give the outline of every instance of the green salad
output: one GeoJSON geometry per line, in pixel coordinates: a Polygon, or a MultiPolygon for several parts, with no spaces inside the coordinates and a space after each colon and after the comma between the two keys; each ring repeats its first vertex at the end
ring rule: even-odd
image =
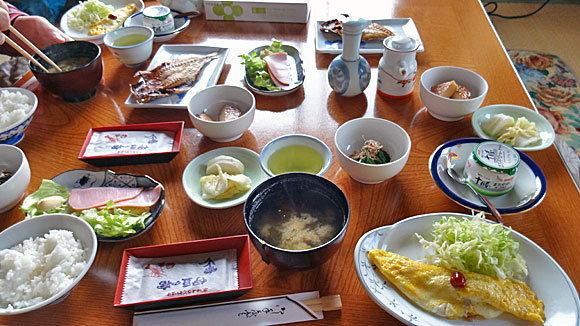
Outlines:
{"type": "Polygon", "coordinates": [[[259,53],[253,52],[249,55],[244,54],[240,55],[242,59],[246,69],[246,74],[249,81],[251,81],[254,86],[271,91],[281,90],[281,88],[275,85],[268,71],[266,63],[263,59],[266,56],[272,53],[286,52],[282,48],[282,41],[273,39],[270,46],[259,53]]]}
{"type": "Polygon", "coordinates": [[[502,225],[486,222],[485,216],[482,211],[471,219],[467,218],[444,217],[433,225],[432,241],[427,241],[421,235],[415,234],[424,248],[432,250],[433,254],[426,255],[425,259],[427,263],[464,272],[473,272],[501,278],[508,278],[523,281],[528,274],[526,263],[519,253],[519,243],[510,238],[511,228],[506,228],[502,225]]]}
{"type": "Polygon", "coordinates": [[[25,198],[20,209],[26,214],[26,218],[32,218],[40,215],[52,213],[65,213],[77,216],[88,222],[99,236],[104,237],[124,237],[134,234],[145,227],[145,220],[152,214],[149,210],[142,212],[133,212],[129,210],[120,208],[112,208],[114,201],[109,201],[106,208],[99,209],[93,208],[79,212],[72,211],[67,202],[69,193],[66,187],[52,181],[44,179],[41,184],[38,190],[25,198]]]}

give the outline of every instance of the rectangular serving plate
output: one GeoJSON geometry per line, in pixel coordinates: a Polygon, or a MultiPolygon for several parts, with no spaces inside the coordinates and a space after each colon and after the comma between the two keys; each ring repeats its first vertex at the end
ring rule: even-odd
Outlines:
{"type": "Polygon", "coordinates": [[[200,240],[177,243],[141,247],[125,249],[123,255],[114,301],[114,306],[117,307],[135,310],[146,310],[162,308],[178,305],[195,303],[213,300],[224,300],[239,297],[253,288],[252,279],[250,253],[250,242],[248,234],[200,240]],[[217,251],[228,249],[236,249],[237,254],[238,274],[238,280],[239,286],[237,289],[217,292],[195,294],[177,298],[171,298],[126,304],[121,303],[122,294],[129,256],[141,258],[151,258],[192,254],[217,251]]]}
{"type": "MultiPolygon", "coordinates": [[[[411,37],[417,39],[420,44],[417,52],[424,52],[424,47],[416,26],[412,18],[392,18],[388,19],[372,20],[372,22],[379,24],[388,28],[397,35],[411,37]]],[[[328,33],[320,31],[320,24],[325,21],[316,21],[316,41],[316,51],[321,53],[338,54],[342,54],[342,40],[341,36],[333,33],[328,33]]],[[[371,40],[369,41],[361,41],[359,53],[364,54],[379,54],[383,53],[383,40],[371,40]]]]}
{"type": "Polygon", "coordinates": [[[150,70],[158,66],[162,63],[182,57],[193,56],[203,56],[214,53],[218,53],[218,57],[206,64],[200,73],[194,85],[189,91],[179,94],[173,94],[169,96],[152,100],[146,103],[138,103],[131,93],[124,104],[128,107],[137,108],[160,108],[187,109],[188,104],[192,97],[198,92],[210,86],[216,85],[218,81],[224,66],[226,58],[229,53],[229,49],[227,48],[178,44],[163,44],[158,50],[151,61],[146,70],[150,70]]]}
{"type": "Polygon", "coordinates": [[[157,163],[165,163],[170,161],[179,153],[184,125],[183,121],[169,122],[141,124],[91,128],[88,133],[84,143],[79,154],[78,159],[98,167],[127,165],[157,163]],[[165,131],[174,132],[175,136],[172,150],[168,152],[156,152],[141,154],[131,154],[100,156],[84,156],[85,152],[89,144],[94,132],[102,132],[105,131],[165,131]]]}

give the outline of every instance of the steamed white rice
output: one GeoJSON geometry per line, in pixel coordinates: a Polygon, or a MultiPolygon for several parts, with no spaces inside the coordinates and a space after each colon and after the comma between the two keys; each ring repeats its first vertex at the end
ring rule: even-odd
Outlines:
{"type": "Polygon", "coordinates": [[[82,271],[86,265],[86,255],[79,241],[75,239],[72,232],[67,230],[52,230],[42,237],[30,238],[11,248],[0,250],[0,309],[13,309],[24,308],[41,302],[69,286],[82,271]]]}
{"type": "Polygon", "coordinates": [[[17,91],[14,92],[5,90],[0,90],[0,129],[5,128],[13,124],[26,118],[27,115],[29,114],[33,107],[33,100],[17,91]]]}

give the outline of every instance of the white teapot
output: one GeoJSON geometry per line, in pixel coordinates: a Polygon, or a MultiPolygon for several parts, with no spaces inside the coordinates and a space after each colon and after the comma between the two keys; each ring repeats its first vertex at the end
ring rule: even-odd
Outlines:
{"type": "Polygon", "coordinates": [[[377,88],[377,92],[382,96],[395,99],[407,97],[411,94],[414,88],[417,70],[417,64],[415,57],[419,44],[416,39],[404,36],[392,36],[383,40],[383,57],[380,59],[379,64],[377,88]]]}

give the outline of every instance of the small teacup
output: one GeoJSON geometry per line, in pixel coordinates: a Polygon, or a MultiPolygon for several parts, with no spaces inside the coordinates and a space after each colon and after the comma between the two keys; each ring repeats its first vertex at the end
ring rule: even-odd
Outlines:
{"type": "Polygon", "coordinates": [[[106,34],[103,41],[110,50],[113,55],[121,62],[128,67],[134,68],[142,66],[148,59],[152,52],[154,33],[151,28],[143,26],[128,26],[117,29],[106,34]]]}

